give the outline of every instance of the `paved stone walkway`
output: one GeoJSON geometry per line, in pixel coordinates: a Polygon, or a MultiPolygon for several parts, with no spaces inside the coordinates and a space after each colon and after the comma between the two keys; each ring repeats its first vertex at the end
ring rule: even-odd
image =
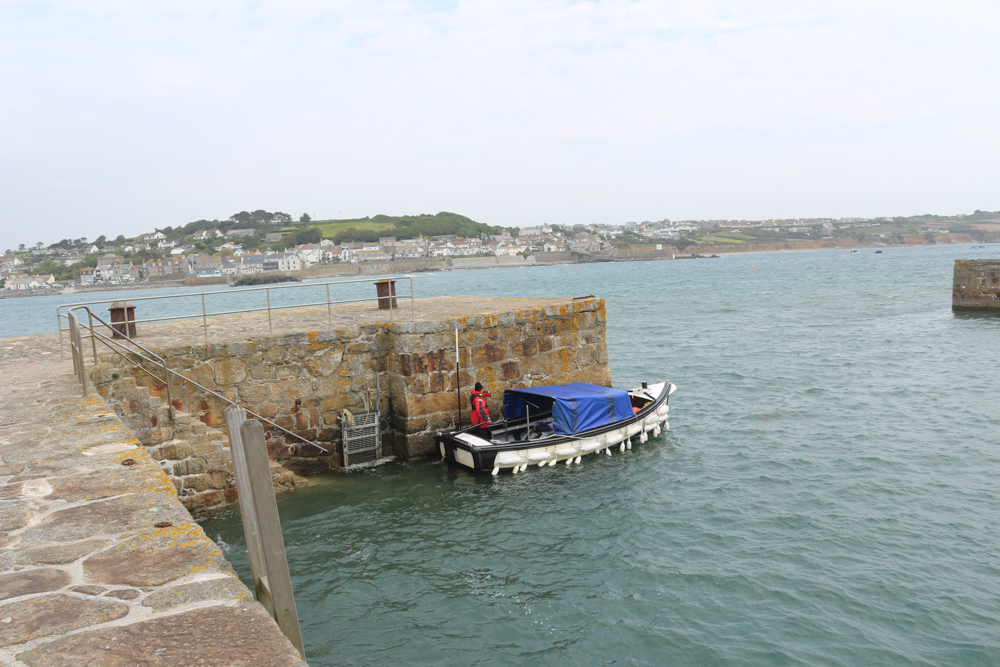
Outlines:
{"type": "MultiPolygon", "coordinates": [[[[270,329],[267,312],[263,312],[209,317],[207,321],[207,341],[214,343],[263,336],[291,333],[344,328],[356,325],[367,325],[390,322],[389,310],[379,310],[373,302],[325,307],[300,308],[272,311],[270,329]]],[[[467,317],[488,315],[517,309],[541,306],[565,306],[570,300],[566,298],[490,298],[468,297],[434,297],[416,299],[412,310],[409,300],[397,299],[398,307],[392,311],[392,322],[409,323],[413,313],[414,327],[467,317]]],[[[200,318],[169,322],[138,323],[136,341],[152,350],[168,349],[186,345],[202,345],[205,341],[205,326],[200,318]]],[[[156,317],[154,302],[138,302],[135,315],[138,320],[156,317]]],[[[98,354],[102,355],[106,352],[99,345],[98,354]]],[[[105,319],[106,313],[96,313],[105,319]]],[[[64,343],[69,336],[64,332],[64,343]]],[[[84,347],[90,344],[84,339],[84,347]]]]}
{"type": "Polygon", "coordinates": [[[178,501],[173,485],[95,392],[83,399],[69,360],[60,361],[55,335],[0,339],[0,640],[0,664],[21,666],[218,665],[274,666],[305,665],[271,619],[236,576],[218,548],[178,501]]]}

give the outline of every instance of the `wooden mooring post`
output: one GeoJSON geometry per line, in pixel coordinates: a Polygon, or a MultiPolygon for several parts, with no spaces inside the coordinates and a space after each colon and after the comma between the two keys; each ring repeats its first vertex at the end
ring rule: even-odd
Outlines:
{"type": "Polygon", "coordinates": [[[301,658],[305,661],[305,652],[297,615],[270,470],[263,428],[259,421],[247,420],[244,408],[234,405],[224,410],[234,464],[241,515],[244,528],[255,591],[258,600],[276,621],[283,634],[288,638],[299,652],[301,658]]]}

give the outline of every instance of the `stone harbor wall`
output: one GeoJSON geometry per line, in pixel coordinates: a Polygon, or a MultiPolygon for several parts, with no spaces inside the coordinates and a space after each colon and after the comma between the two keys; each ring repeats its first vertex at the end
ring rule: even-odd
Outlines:
{"type": "Polygon", "coordinates": [[[987,311],[1000,312],[1000,259],[956,259],[954,264],[953,281],[952,309],[956,311],[987,311]]]}
{"type": "Polygon", "coordinates": [[[391,400],[390,425],[397,455],[406,458],[437,457],[434,433],[457,425],[460,400],[464,424],[469,424],[470,392],[477,380],[494,395],[488,402],[493,417],[500,413],[502,392],[509,388],[578,381],[601,385],[611,385],[605,334],[606,313],[603,299],[587,298],[565,304],[480,315],[452,321],[426,322],[413,325],[396,325],[389,335],[386,358],[391,400]],[[456,373],[455,328],[459,330],[459,363],[461,374],[456,373]]]}
{"type": "MultiPolygon", "coordinates": [[[[590,297],[481,314],[405,322],[383,322],[214,343],[157,349],[172,369],[287,429],[328,449],[328,453],[266,426],[270,458],[298,476],[316,473],[342,465],[341,416],[345,410],[355,413],[375,404],[377,384],[381,387],[378,404],[384,418],[383,439],[397,457],[411,459],[437,456],[433,444],[434,432],[457,425],[460,398],[465,424],[468,419],[470,388],[478,380],[495,395],[489,407],[498,413],[503,389],[537,384],[582,381],[610,386],[605,334],[606,314],[603,299],[590,297]],[[455,363],[455,328],[459,329],[461,377],[455,363]]],[[[174,407],[216,429],[223,428],[225,402],[193,386],[175,382],[171,388],[174,407]]],[[[165,397],[165,386],[114,357],[112,371],[148,389],[154,396],[165,397]]],[[[136,423],[150,429],[140,418],[136,423]]]]}
{"type": "MultiPolygon", "coordinates": [[[[222,430],[213,427],[177,408],[184,403],[178,399],[172,411],[164,399],[151,394],[150,385],[140,387],[133,376],[116,377],[110,364],[102,364],[94,370],[93,377],[97,390],[151,457],[160,467],[174,486],[183,505],[193,513],[214,509],[236,501],[235,475],[228,437],[222,430]]],[[[307,481],[275,463],[271,467],[276,492],[304,487],[307,481]]]]}

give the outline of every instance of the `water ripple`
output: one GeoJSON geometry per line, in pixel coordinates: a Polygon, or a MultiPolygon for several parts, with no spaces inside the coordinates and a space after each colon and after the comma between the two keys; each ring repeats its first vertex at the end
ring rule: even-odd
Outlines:
{"type": "MultiPolygon", "coordinates": [[[[501,282],[518,296],[599,293],[607,299],[609,354],[618,387],[664,375],[682,388],[672,399],[671,431],[622,455],[498,478],[450,473],[435,463],[397,464],[364,473],[335,475],[279,502],[310,665],[506,665],[528,663],[586,665],[1000,665],[1000,504],[995,485],[1000,476],[1000,318],[950,313],[951,262],[959,248],[892,249],[878,259],[840,251],[728,257],[719,260],[555,267],[526,270],[419,276],[420,294],[487,295],[501,282]]],[[[247,568],[238,516],[232,511],[205,524],[244,576],[247,568]]]]}

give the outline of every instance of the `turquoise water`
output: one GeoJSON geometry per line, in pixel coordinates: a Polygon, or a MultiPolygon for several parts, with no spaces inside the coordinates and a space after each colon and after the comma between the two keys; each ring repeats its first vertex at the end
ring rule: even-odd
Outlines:
{"type": "MultiPolygon", "coordinates": [[[[417,276],[417,295],[600,295],[607,300],[609,354],[617,387],[667,377],[681,387],[671,400],[671,431],[626,453],[500,478],[449,471],[437,463],[393,464],[376,470],[323,476],[315,487],[279,499],[292,575],[310,665],[861,665],[1000,665],[1000,428],[1000,316],[954,315],[949,308],[953,257],[1000,256],[1000,246],[985,251],[946,247],[797,253],[734,256],[708,260],[475,271],[417,276]]],[[[204,522],[246,581],[248,568],[236,511],[204,522]]],[[[0,302],[0,313],[23,307],[22,299],[0,302]]]]}
{"type": "MultiPolygon", "coordinates": [[[[549,468],[493,478],[446,470],[436,463],[396,464],[371,472],[330,475],[322,484],[279,501],[310,665],[495,665],[528,664],[629,665],[1000,665],[1000,497],[1000,317],[956,316],[950,310],[952,260],[969,249],[921,248],[852,255],[846,251],[739,256],[710,260],[471,272],[421,277],[421,290],[486,295],[599,294],[607,299],[609,353],[617,386],[667,377],[681,387],[672,399],[671,432],[614,458],[589,457],[582,466],[549,468]]],[[[244,576],[248,574],[238,515],[232,512],[204,524],[244,576]]]]}

